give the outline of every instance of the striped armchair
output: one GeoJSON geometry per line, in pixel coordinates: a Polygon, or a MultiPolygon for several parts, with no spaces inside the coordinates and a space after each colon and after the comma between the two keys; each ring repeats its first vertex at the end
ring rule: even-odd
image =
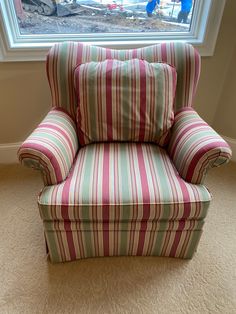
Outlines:
{"type": "Polygon", "coordinates": [[[24,142],[18,152],[19,160],[25,165],[41,171],[45,186],[38,196],[38,204],[50,257],[52,262],[62,262],[91,257],[130,255],[147,255],[187,258],[192,258],[198,244],[211,199],[210,193],[204,185],[204,179],[208,169],[225,163],[231,158],[231,150],[222,138],[202,120],[192,107],[193,99],[197,86],[200,70],[200,55],[191,45],[184,43],[164,43],[143,48],[128,50],[113,50],[71,42],[57,44],[51,48],[47,58],[47,73],[52,95],[52,109],[42,122],[24,142]],[[124,77],[128,78],[122,90],[113,87],[125,78],[124,77]],[[158,122],[162,123],[162,127],[157,128],[158,122]],[[160,106],[167,106],[164,111],[160,106]]]}

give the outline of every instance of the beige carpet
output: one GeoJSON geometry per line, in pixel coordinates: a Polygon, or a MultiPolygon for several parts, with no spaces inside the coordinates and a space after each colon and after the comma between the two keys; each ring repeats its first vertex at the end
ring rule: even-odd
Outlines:
{"type": "Polygon", "coordinates": [[[99,258],[78,261],[70,263],[53,265],[46,259],[42,226],[36,203],[37,194],[42,186],[39,174],[32,170],[24,168],[18,165],[0,166],[0,313],[136,313],[236,313],[236,164],[231,163],[218,169],[211,170],[206,183],[214,197],[206,222],[203,235],[197,252],[191,261],[164,258],[146,257],[99,258]]]}

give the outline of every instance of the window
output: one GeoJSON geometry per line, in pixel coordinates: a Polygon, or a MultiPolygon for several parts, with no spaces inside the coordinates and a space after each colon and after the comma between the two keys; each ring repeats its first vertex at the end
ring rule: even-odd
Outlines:
{"type": "Polygon", "coordinates": [[[0,59],[8,61],[15,60],[44,60],[48,48],[55,42],[66,40],[73,40],[86,42],[114,48],[126,48],[139,47],[165,40],[184,40],[197,46],[203,55],[212,55],[225,1],[205,0],[145,0],[25,0],[0,0],[1,5],[0,34],[0,42],[1,46],[0,59]]]}
{"type": "Polygon", "coordinates": [[[150,0],[146,2],[143,0],[119,0],[115,1],[109,0],[88,0],[68,1],[62,0],[57,3],[51,1],[51,6],[47,5],[41,0],[35,3],[28,0],[14,0],[16,12],[19,20],[18,24],[20,35],[45,34],[84,34],[113,33],[113,36],[117,34],[123,36],[122,34],[148,33],[159,32],[189,32],[195,0],[184,0],[187,4],[181,5],[181,1],[159,0],[150,0]],[[182,6],[185,11],[180,11],[182,6]]]}

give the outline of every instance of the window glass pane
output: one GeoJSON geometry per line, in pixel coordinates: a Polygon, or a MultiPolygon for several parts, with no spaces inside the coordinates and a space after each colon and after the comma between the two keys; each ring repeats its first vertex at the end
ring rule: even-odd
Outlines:
{"type": "Polygon", "coordinates": [[[189,32],[195,4],[199,0],[149,0],[145,1],[141,0],[63,0],[13,0],[18,20],[19,28],[21,35],[44,34],[64,34],[115,33],[119,34],[155,32],[189,32]]]}

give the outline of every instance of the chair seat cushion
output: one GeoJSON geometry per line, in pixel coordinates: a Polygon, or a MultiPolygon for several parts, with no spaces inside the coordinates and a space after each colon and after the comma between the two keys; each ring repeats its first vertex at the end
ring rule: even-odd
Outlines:
{"type": "Polygon", "coordinates": [[[77,118],[79,141],[81,145],[97,142],[114,141],[153,142],[163,146],[168,142],[168,135],[174,119],[173,107],[175,94],[177,76],[175,68],[165,63],[150,63],[144,60],[134,59],[123,61],[111,59],[100,62],[91,62],[79,65],[75,71],[75,87],[78,98],[78,113],[77,118]]]}
{"type": "Polygon", "coordinates": [[[154,221],[202,219],[206,216],[211,197],[207,189],[202,185],[196,185],[185,182],[179,175],[165,150],[154,144],[142,143],[98,143],[88,145],[80,149],[74,165],[67,179],[60,184],[46,187],[42,190],[38,200],[41,216],[45,220],[91,221],[102,222],[154,221]]]}

